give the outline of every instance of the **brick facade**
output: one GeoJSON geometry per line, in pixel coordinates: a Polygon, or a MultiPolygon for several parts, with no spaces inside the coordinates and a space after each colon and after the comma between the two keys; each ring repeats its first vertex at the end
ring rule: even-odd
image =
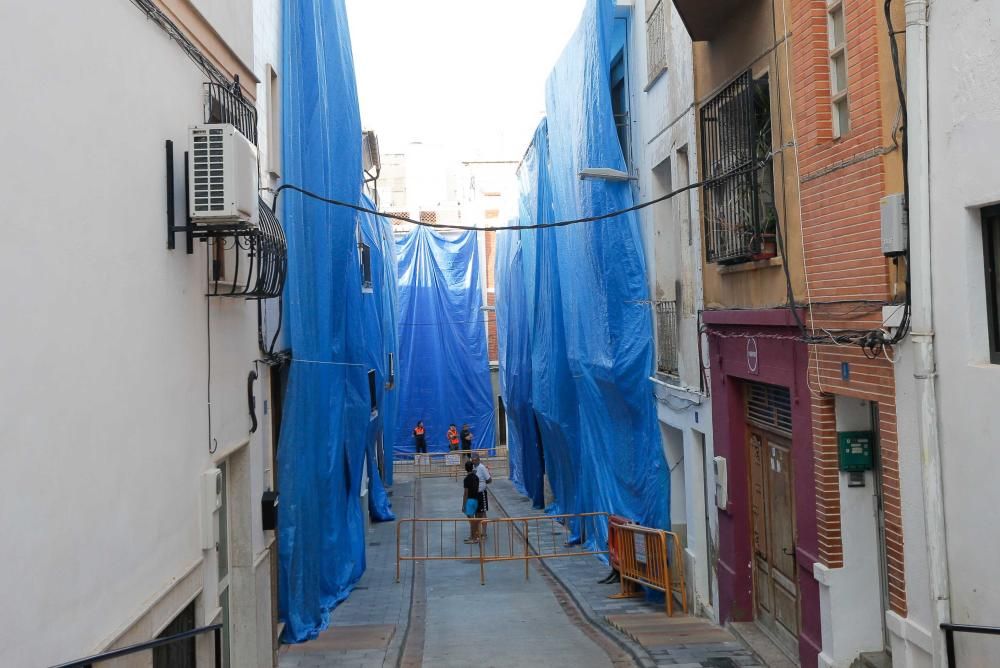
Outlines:
{"type": "MultiPolygon", "coordinates": [[[[901,164],[885,122],[884,105],[894,99],[883,75],[888,64],[888,52],[884,42],[884,25],[876,3],[844,0],[850,127],[841,137],[835,137],[832,120],[827,0],[792,0],[793,35],[792,70],[800,184],[802,227],[808,298],[812,306],[807,324],[818,333],[838,329],[867,330],[881,327],[881,303],[893,299],[898,278],[896,267],[882,255],[880,245],[880,199],[893,190],[901,175],[901,164]]],[[[892,610],[905,616],[906,605],[895,414],[895,391],[892,365],[885,356],[869,360],[858,346],[810,346],[809,380],[812,404],[819,554],[820,562],[833,569],[844,565],[834,395],[853,397],[877,403],[881,452],[889,597],[892,610]],[[844,363],[848,364],[848,380],[843,379],[844,363]]]]}
{"type": "MultiPolygon", "coordinates": [[[[496,232],[489,231],[484,233],[485,249],[486,258],[485,277],[487,293],[486,302],[488,307],[495,307],[495,266],[496,232]]],[[[488,353],[490,362],[495,362],[499,359],[496,317],[495,311],[487,311],[488,343],[488,353]]],[[[487,214],[487,218],[497,218],[487,214]]]]}

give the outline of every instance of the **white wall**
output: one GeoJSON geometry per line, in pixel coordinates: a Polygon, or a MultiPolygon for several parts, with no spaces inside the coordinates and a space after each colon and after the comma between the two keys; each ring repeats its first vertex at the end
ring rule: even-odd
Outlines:
{"type": "MultiPolygon", "coordinates": [[[[0,494],[0,531],[5,536],[4,593],[13,604],[0,611],[0,666],[48,665],[102,649],[122,635],[192,568],[201,570],[206,588],[215,578],[215,554],[199,549],[198,484],[200,473],[214,464],[208,451],[205,250],[198,243],[192,256],[165,248],[164,140],[173,139],[177,156],[176,184],[180,186],[187,125],[202,122],[202,72],[131,3],[97,0],[86,3],[61,3],[57,12],[45,3],[0,4],[0,25],[7,26],[0,51],[6,63],[4,89],[18,98],[0,107],[0,177],[6,191],[0,274],[8,288],[0,293],[5,345],[0,353],[0,414],[8,479],[0,494]]],[[[265,448],[247,432],[246,378],[257,356],[256,311],[252,303],[218,300],[211,303],[212,373],[212,436],[219,444],[217,457],[249,440],[253,458],[250,509],[262,486],[265,448]]],[[[210,600],[199,611],[199,623],[215,614],[210,600]]],[[[255,546],[265,543],[254,512],[255,546]]]]}
{"type": "MultiPolygon", "coordinates": [[[[989,519],[1000,502],[1000,462],[996,455],[1000,434],[1000,413],[996,408],[997,389],[1000,385],[1000,366],[989,364],[983,260],[979,206],[1000,202],[1000,181],[996,174],[997,148],[1000,144],[1000,74],[995,66],[1000,56],[1000,42],[997,37],[998,0],[959,0],[931,4],[929,25],[930,175],[931,226],[940,431],[953,622],[1000,626],[1000,587],[996,586],[996,556],[1000,551],[1000,535],[989,519]]],[[[996,663],[996,640],[959,635],[958,640],[958,665],[986,665],[996,663]]]]}
{"type": "MultiPolygon", "coordinates": [[[[717,607],[714,565],[711,561],[717,542],[717,518],[714,506],[714,486],[711,402],[702,392],[698,352],[697,314],[703,305],[698,199],[693,191],[644,210],[640,215],[651,299],[677,300],[680,307],[679,330],[679,383],[652,382],[659,417],[665,432],[680,436],[683,455],[680,463],[670,447],[667,462],[678,465],[671,496],[680,495],[674,506],[683,508],[687,536],[686,575],[692,592],[691,611],[715,619],[717,607]]],[[[634,172],[639,178],[635,194],[638,202],[651,200],[681,186],[699,181],[695,128],[692,43],[672,3],[667,3],[667,70],[654,83],[648,80],[646,34],[646,5],[653,0],[636,0],[629,14],[629,69],[631,97],[634,172]]]]}
{"type": "MultiPolygon", "coordinates": [[[[884,647],[876,506],[875,502],[876,486],[873,471],[865,471],[864,476],[865,487],[849,487],[847,473],[839,473],[840,514],[844,563],[841,568],[831,569],[818,562],[813,565],[814,575],[820,585],[820,604],[822,639],[822,651],[818,658],[819,665],[828,668],[849,668],[862,652],[880,652],[884,647]]],[[[872,430],[871,403],[859,399],[836,396],[836,428],[838,432],[872,430]]]]}

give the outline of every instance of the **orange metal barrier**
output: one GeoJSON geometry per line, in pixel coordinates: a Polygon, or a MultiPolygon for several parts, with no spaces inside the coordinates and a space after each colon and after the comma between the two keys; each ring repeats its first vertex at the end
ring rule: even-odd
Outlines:
{"type": "Polygon", "coordinates": [[[472,531],[471,520],[467,518],[410,518],[397,520],[397,550],[396,581],[400,582],[401,564],[406,561],[474,560],[479,562],[481,584],[485,584],[485,565],[492,562],[523,561],[527,580],[531,560],[537,560],[606,554],[608,550],[589,550],[582,547],[588,527],[597,522],[607,523],[608,513],[570,514],[515,518],[482,519],[477,521],[478,530],[486,539],[469,545],[463,540],[472,531]],[[569,537],[575,528],[582,537],[579,545],[569,545],[569,537]],[[408,554],[405,548],[408,543],[410,547],[408,554]]]}
{"type": "Polygon", "coordinates": [[[658,529],[647,528],[618,517],[609,526],[609,546],[613,546],[612,564],[618,571],[621,577],[622,592],[614,597],[628,597],[641,595],[635,585],[642,585],[665,593],[667,614],[673,616],[673,596],[678,594],[684,614],[688,611],[682,547],[676,534],[658,529]]]}
{"type": "Polygon", "coordinates": [[[506,445],[492,450],[496,454],[490,455],[491,450],[487,449],[467,450],[459,450],[445,453],[416,454],[404,456],[397,456],[393,463],[393,475],[410,474],[416,477],[445,477],[458,478],[465,475],[464,464],[466,460],[474,454],[478,454],[493,476],[509,476],[509,457],[506,445]]]}

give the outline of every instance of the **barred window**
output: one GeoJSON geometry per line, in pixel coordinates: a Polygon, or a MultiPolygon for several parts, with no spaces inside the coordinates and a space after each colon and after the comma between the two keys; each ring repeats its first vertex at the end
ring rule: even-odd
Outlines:
{"type": "Polygon", "coordinates": [[[648,82],[652,83],[667,67],[667,17],[666,12],[669,5],[663,0],[649,0],[651,8],[647,8],[646,22],[648,82]]]}
{"type": "Polygon", "coordinates": [[[769,83],[766,75],[756,80],[747,71],[704,105],[701,111],[702,157],[704,177],[711,182],[704,186],[704,230],[707,262],[732,263],[748,261],[761,251],[767,241],[774,242],[777,221],[773,192],[771,113],[769,83]]]}

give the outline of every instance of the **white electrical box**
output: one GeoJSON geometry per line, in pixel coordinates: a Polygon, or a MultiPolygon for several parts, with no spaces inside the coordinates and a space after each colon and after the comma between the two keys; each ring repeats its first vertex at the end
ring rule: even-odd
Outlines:
{"type": "Polygon", "coordinates": [[[886,256],[895,256],[905,254],[908,248],[908,222],[904,204],[905,199],[903,194],[894,194],[881,199],[880,205],[881,213],[882,252],[886,256]]]}
{"type": "Polygon", "coordinates": [[[222,473],[219,468],[214,468],[204,472],[201,476],[201,510],[200,514],[201,536],[201,546],[203,550],[210,550],[215,548],[218,537],[218,528],[219,512],[222,506],[222,488],[223,482],[222,473]]]}
{"type": "Polygon", "coordinates": [[[189,155],[190,163],[188,172],[189,214],[192,222],[206,224],[257,224],[259,218],[258,197],[257,148],[231,124],[207,124],[189,127],[189,155]]]}
{"type": "Polygon", "coordinates": [[[718,456],[713,457],[715,480],[715,496],[717,508],[724,510],[728,507],[728,474],[727,461],[724,457],[718,456]]]}

